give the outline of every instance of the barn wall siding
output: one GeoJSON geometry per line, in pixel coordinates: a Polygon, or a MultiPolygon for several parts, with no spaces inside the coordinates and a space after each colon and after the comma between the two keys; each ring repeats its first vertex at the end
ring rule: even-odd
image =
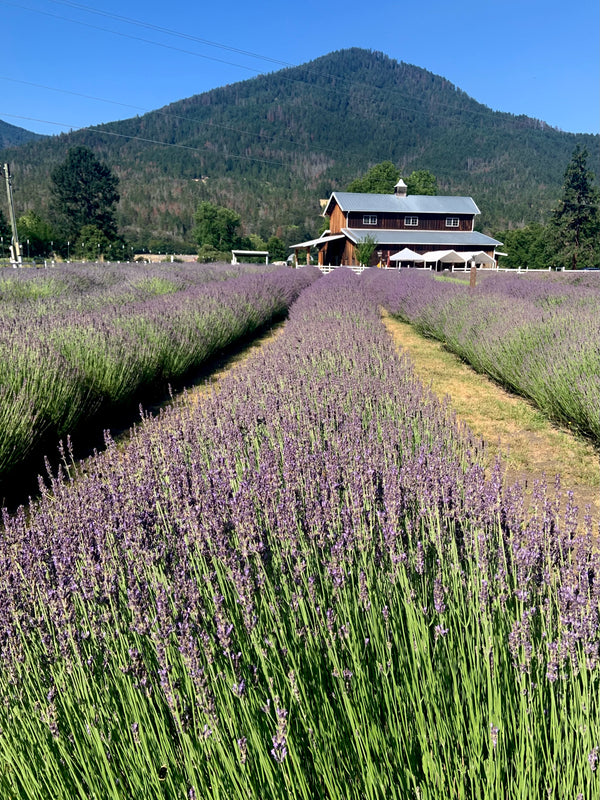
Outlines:
{"type": "Polygon", "coordinates": [[[377,214],[377,223],[373,225],[363,223],[363,216],[369,212],[349,212],[348,217],[348,223],[347,227],[355,229],[412,230],[426,230],[470,232],[473,228],[473,216],[450,215],[418,214],[413,215],[377,214]],[[450,228],[445,225],[447,216],[459,216],[459,228],[450,228]],[[418,216],[418,226],[405,226],[405,216],[418,216]]]}

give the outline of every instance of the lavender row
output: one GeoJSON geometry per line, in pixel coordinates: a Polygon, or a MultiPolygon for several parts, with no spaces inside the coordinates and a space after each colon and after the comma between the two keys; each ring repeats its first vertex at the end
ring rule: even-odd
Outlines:
{"type": "Polygon", "coordinates": [[[436,281],[430,274],[407,272],[374,276],[383,302],[392,313],[413,324],[426,335],[436,338],[479,371],[489,375],[503,385],[530,399],[547,415],[600,441],[600,290],[597,276],[487,276],[473,292],[459,285],[436,281]]]}
{"type": "Polygon", "coordinates": [[[501,471],[487,481],[481,464],[482,448],[417,381],[407,361],[397,355],[378,318],[376,297],[358,277],[339,271],[307,288],[294,305],[285,331],[205,403],[182,406],[142,423],[125,449],[112,447],[86,466],[86,478],[71,482],[58,477],[38,506],[6,519],[0,576],[0,753],[5,766],[0,775],[2,797],[110,797],[351,798],[464,796],[494,798],[597,796],[598,792],[598,556],[589,523],[578,524],[576,510],[539,486],[528,513],[518,486],[503,494],[501,471]]]}
{"type": "Polygon", "coordinates": [[[0,269],[0,314],[22,316],[26,307],[29,314],[41,316],[73,310],[91,310],[113,305],[122,305],[200,286],[213,281],[226,280],[249,273],[274,271],[273,267],[261,265],[200,264],[192,263],[92,265],[83,263],[62,264],[48,269],[0,269]]]}
{"type": "MultiPolygon", "coordinates": [[[[47,302],[4,303],[0,344],[0,474],[8,472],[42,442],[47,444],[72,431],[83,421],[130,400],[148,387],[180,377],[219,350],[283,314],[302,288],[315,277],[312,273],[305,276],[284,270],[266,273],[245,275],[227,280],[211,280],[195,285],[180,286],[179,291],[152,296],[152,289],[163,288],[170,273],[164,270],[162,276],[130,271],[128,278],[147,284],[140,300],[137,286],[121,276],[120,288],[127,290],[128,303],[121,290],[119,303],[111,292],[84,292],[87,302],[95,294],[91,309],[74,307],[77,300],[72,294],[49,310],[47,302]]],[[[77,280],[84,281],[86,275],[77,275],[77,280]]],[[[173,275],[173,287],[178,285],[173,275]]]]}

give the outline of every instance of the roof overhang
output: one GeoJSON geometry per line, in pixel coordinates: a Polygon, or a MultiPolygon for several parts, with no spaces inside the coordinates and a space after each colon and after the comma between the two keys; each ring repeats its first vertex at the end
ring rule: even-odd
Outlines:
{"type": "Polygon", "coordinates": [[[464,232],[420,230],[368,228],[345,228],[340,229],[354,245],[370,235],[375,239],[378,245],[390,245],[400,247],[412,247],[416,245],[429,247],[433,250],[450,250],[458,246],[460,252],[462,247],[470,247],[472,252],[479,252],[483,247],[491,249],[502,243],[478,231],[464,232]]]}
{"type": "Polygon", "coordinates": [[[347,238],[344,234],[337,234],[332,236],[320,237],[316,239],[310,240],[290,246],[291,249],[299,249],[308,248],[314,246],[321,246],[331,241],[347,238]]]}

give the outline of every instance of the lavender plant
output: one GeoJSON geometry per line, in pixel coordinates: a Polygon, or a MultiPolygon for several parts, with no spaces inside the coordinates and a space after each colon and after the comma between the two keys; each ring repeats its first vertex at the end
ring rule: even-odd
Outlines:
{"type": "Polygon", "coordinates": [[[396,353],[379,320],[376,295],[363,279],[341,270],[307,287],[293,306],[284,332],[228,379],[205,404],[182,404],[140,424],[126,448],[111,447],[86,465],[86,477],[68,480],[69,459],[37,505],[5,519],[0,578],[0,759],[0,791],[5,798],[175,797],[282,798],[594,797],[598,795],[598,553],[589,521],[579,524],[571,501],[540,486],[527,513],[518,487],[503,491],[501,467],[487,480],[481,462],[482,445],[416,379],[408,362],[396,353]]]}
{"type": "Polygon", "coordinates": [[[30,277],[12,276],[1,281],[0,370],[0,476],[22,461],[32,449],[53,443],[91,417],[128,401],[153,384],[176,379],[224,347],[284,314],[291,301],[316,274],[309,272],[305,276],[285,270],[239,275],[225,280],[214,278],[232,275],[230,271],[202,268],[169,271],[163,267],[162,272],[133,268],[110,272],[64,270],[30,277]]]}

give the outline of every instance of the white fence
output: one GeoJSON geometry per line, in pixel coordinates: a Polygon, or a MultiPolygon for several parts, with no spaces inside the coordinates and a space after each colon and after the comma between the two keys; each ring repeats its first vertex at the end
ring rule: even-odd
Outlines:
{"type": "MultiPolygon", "coordinates": [[[[539,273],[547,271],[554,271],[552,267],[548,267],[547,270],[538,269],[530,270],[526,267],[511,268],[489,267],[477,267],[477,272],[487,273],[508,272],[518,274],[524,274],[530,271],[533,273],[539,273]]],[[[460,272],[469,273],[471,268],[469,265],[452,265],[445,267],[453,272],[460,272]]],[[[323,274],[328,274],[336,269],[341,265],[312,265],[318,267],[323,274]]],[[[361,274],[366,269],[372,268],[360,265],[362,266],[352,266],[342,265],[344,268],[349,269],[357,274],[361,274]]],[[[429,264],[429,266],[411,267],[405,267],[400,269],[407,269],[425,271],[435,271],[434,266],[429,264]]],[[[581,273],[587,271],[583,269],[579,270],[569,270],[563,269],[558,271],[565,273],[581,273]]],[[[382,269],[389,269],[398,270],[398,267],[392,267],[388,268],[384,266],[382,269]]],[[[298,264],[296,268],[302,268],[308,265],[304,264],[298,264]]]]}
{"type": "MultiPolygon", "coordinates": [[[[317,265],[323,274],[327,274],[333,271],[338,268],[336,265],[317,265]]],[[[359,266],[346,266],[345,268],[349,269],[357,274],[361,274],[367,267],[361,265],[359,266]]]]}

